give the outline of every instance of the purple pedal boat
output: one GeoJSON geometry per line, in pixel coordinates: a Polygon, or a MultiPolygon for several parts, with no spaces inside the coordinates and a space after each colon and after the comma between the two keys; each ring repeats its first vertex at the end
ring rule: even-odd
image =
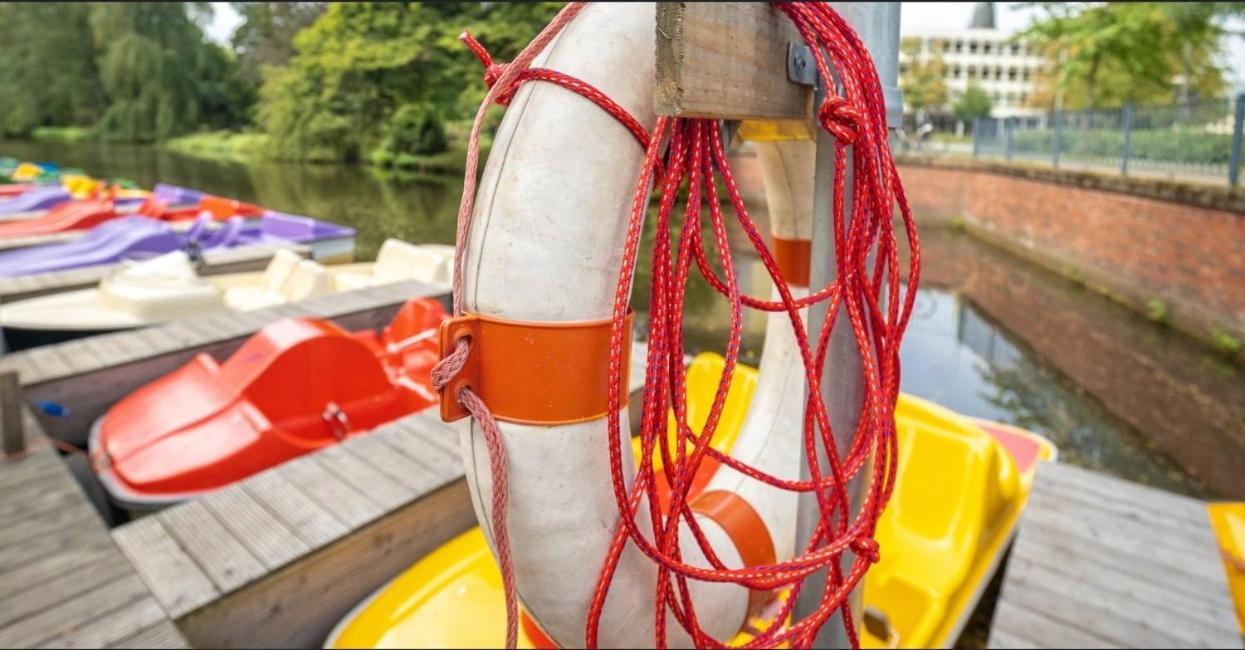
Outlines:
{"type": "Polygon", "coordinates": [[[20,219],[41,214],[57,205],[73,199],[71,194],[59,185],[38,186],[15,197],[0,200],[0,220],[20,219]]]}
{"type": "Polygon", "coordinates": [[[167,222],[141,216],[130,216],[114,219],[92,229],[83,236],[69,242],[39,246],[0,253],[0,277],[13,277],[117,263],[124,260],[141,260],[177,250],[198,251],[256,245],[284,245],[301,244],[311,246],[313,258],[327,262],[350,261],[353,255],[355,229],[306,217],[268,212],[258,219],[232,218],[224,222],[217,221],[207,214],[200,215],[188,229],[181,230],[167,222]]]}

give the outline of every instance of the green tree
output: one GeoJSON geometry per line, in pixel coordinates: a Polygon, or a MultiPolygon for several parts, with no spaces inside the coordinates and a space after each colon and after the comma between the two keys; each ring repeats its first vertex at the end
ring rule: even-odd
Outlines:
{"type": "Polygon", "coordinates": [[[902,40],[900,46],[905,59],[904,73],[899,81],[904,94],[904,102],[919,116],[929,110],[945,106],[948,98],[948,90],[944,80],[945,64],[940,54],[936,54],[926,62],[919,59],[920,39],[909,37],[902,40]]]}
{"type": "Polygon", "coordinates": [[[232,74],[233,58],[215,45],[206,43],[199,22],[210,12],[207,3],[99,3],[91,6],[90,22],[97,49],[97,61],[108,104],[98,125],[100,131],[111,137],[128,141],[154,141],[185,132],[204,124],[228,125],[236,115],[235,91],[227,80],[232,74]]]}
{"type": "Polygon", "coordinates": [[[1042,16],[1018,36],[1040,46],[1050,60],[1053,73],[1042,78],[1047,87],[1042,95],[1051,103],[1067,109],[1110,107],[1129,103],[1167,102],[1196,95],[1217,95],[1225,87],[1223,71],[1217,64],[1224,33],[1223,16],[1239,9],[1240,3],[1064,3],[1044,2],[1035,4],[1043,10],[1042,16]]]}
{"type": "Polygon", "coordinates": [[[103,100],[103,92],[96,67],[88,18],[90,11],[89,5],[73,3],[1,3],[0,8],[0,98],[0,132],[9,135],[27,135],[35,127],[53,125],[91,125],[99,116],[103,100]]]}
{"type": "Polygon", "coordinates": [[[296,34],[310,25],[325,11],[326,2],[232,2],[233,7],[241,14],[242,20],[232,38],[233,47],[238,56],[238,76],[243,82],[258,87],[265,67],[285,65],[295,53],[293,40],[296,34]]]}
{"type": "Polygon", "coordinates": [[[388,138],[391,120],[400,106],[421,105],[448,119],[463,119],[470,116],[484,92],[479,65],[469,51],[456,40],[459,33],[468,28],[502,61],[512,56],[556,13],[557,4],[457,3],[351,3],[333,4],[294,39],[295,54],[285,66],[270,69],[261,88],[257,120],[270,135],[274,156],[293,159],[354,161],[363,159],[388,138]]]}
{"type": "Polygon", "coordinates": [[[984,118],[989,117],[992,109],[992,100],[989,94],[976,84],[970,84],[956,102],[953,108],[953,113],[956,119],[971,123],[975,118],[984,118]]]}

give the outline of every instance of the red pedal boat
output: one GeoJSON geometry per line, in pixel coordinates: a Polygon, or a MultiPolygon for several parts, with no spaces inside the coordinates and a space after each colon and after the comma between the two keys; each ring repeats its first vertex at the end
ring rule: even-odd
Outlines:
{"type": "Polygon", "coordinates": [[[438,356],[437,329],[446,314],[437,300],[421,299],[407,302],[384,331],[348,333],[329,321],[299,318],[278,321],[257,332],[222,365],[207,354],[199,354],[187,365],[141,388],[116,404],[93,425],[88,448],[92,466],[114,504],[128,511],[146,511],[209,492],[306,453],[330,445],[436,403],[429,376],[438,356]]]}
{"type": "Polygon", "coordinates": [[[119,209],[116,199],[105,197],[67,201],[52,208],[43,216],[30,219],[17,220],[0,223],[0,240],[53,235],[66,232],[90,229],[100,224],[126,214],[136,214],[166,221],[190,221],[203,211],[211,213],[214,218],[223,220],[234,216],[259,217],[265,212],[261,207],[221,197],[205,196],[197,204],[186,206],[171,206],[157,196],[150,196],[135,209],[119,209]]]}

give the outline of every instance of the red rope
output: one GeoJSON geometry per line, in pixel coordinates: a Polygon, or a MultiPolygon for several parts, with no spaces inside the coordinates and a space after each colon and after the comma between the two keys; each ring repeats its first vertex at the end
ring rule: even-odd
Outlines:
{"type": "MultiPolygon", "coordinates": [[[[586,623],[586,645],[596,647],[602,610],[623,550],[631,543],[658,566],[655,590],[655,646],[667,645],[666,617],[671,615],[699,647],[723,647],[700,628],[691,600],[688,580],[730,583],[757,590],[791,589],[775,620],[788,620],[806,577],[826,569],[828,580],[817,608],[807,616],[759,633],[746,647],[786,644],[806,648],[826,621],[839,610],[852,646],[860,645],[845,600],[880,553],[872,533],[894,486],[897,452],[893,409],[898,395],[900,342],[912,310],[921,265],[916,230],[888,145],[884,97],[872,60],[856,33],[824,3],[776,3],[810,46],[822,79],[839,78],[843,94],[829,94],[817,110],[818,123],[836,138],[831,221],[837,255],[835,282],[801,299],[793,298],[769,249],[745,208],[723,147],[717,121],[660,118],[650,136],[631,115],[591,85],[554,70],[528,68],[532,60],[584,6],[576,2],[563,10],[511,64],[498,64],[469,33],[460,37],[482,62],[489,89],[471,134],[459,224],[455,287],[455,311],[461,313],[461,259],[474,201],[479,131],[485,109],[493,102],[508,104],[520,84],[533,80],[555,83],[588,99],[621,122],[647,151],[637,182],[614,300],[610,357],[610,411],[621,409],[622,362],[631,285],[652,186],[661,188],[652,256],[648,359],[642,414],[640,465],[631,488],[626,488],[618,419],[607,418],[612,487],[621,519],[600,572],[586,623]],[[810,477],[806,482],[772,476],[709,448],[738,361],[744,307],[786,312],[800,349],[808,390],[803,437],[810,477]],[[768,566],[727,569],[714,552],[687,504],[692,480],[706,456],[778,489],[815,493],[821,521],[800,556],[768,566]],[[682,316],[687,283],[693,266],[731,304],[724,370],[702,432],[693,432],[687,422],[682,316]],[[847,450],[836,447],[820,385],[831,335],[841,312],[845,314],[860,355],[865,400],[847,450]],[[727,238],[727,223],[718,189],[720,183],[735,219],[778,288],[780,299],[773,301],[742,295],[727,238]],[[910,254],[907,287],[901,286],[897,238],[891,228],[895,206],[901,213],[910,254]],[[819,301],[828,302],[828,314],[813,343],[799,310],[819,301]],[[712,566],[707,568],[684,564],[679,550],[683,525],[712,566]],[[870,467],[860,512],[852,518],[845,485],[870,467]],[[664,441],[667,411],[674,411],[678,434],[673,457],[664,441]],[[675,203],[682,187],[686,199],[678,238],[673,240],[675,203]],[[647,538],[635,519],[644,500],[653,538],[647,538]],[[718,271],[701,240],[706,214],[718,271]],[[651,461],[655,447],[663,456],[660,478],[651,461]],[[849,154],[855,172],[849,189],[845,176],[849,154]],[[856,556],[844,572],[840,561],[848,549],[856,556]],[[658,485],[669,485],[669,499],[660,503],[658,485]],[[845,210],[844,197],[849,190],[853,199],[851,211],[845,210]],[[816,460],[820,452],[829,460],[825,468],[816,460]]],[[[507,599],[507,645],[513,647],[517,625],[513,573],[505,531],[506,487],[504,451],[496,424],[480,399],[466,389],[458,396],[480,422],[489,448],[493,485],[493,531],[507,599]]],[[[461,367],[467,349],[463,344],[435,372],[440,386],[461,367]]]]}

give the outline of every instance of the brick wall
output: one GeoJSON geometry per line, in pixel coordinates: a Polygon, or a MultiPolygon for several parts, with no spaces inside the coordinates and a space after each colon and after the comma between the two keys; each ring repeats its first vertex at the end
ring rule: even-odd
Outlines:
{"type": "Polygon", "coordinates": [[[1233,333],[1239,340],[1245,332],[1245,214],[1062,184],[1057,182],[963,168],[907,164],[899,167],[907,193],[917,218],[925,222],[960,221],[971,232],[1091,286],[1124,303],[1143,310],[1152,299],[1162,300],[1167,306],[1173,326],[1206,340],[1218,329],[1233,333]]]}

